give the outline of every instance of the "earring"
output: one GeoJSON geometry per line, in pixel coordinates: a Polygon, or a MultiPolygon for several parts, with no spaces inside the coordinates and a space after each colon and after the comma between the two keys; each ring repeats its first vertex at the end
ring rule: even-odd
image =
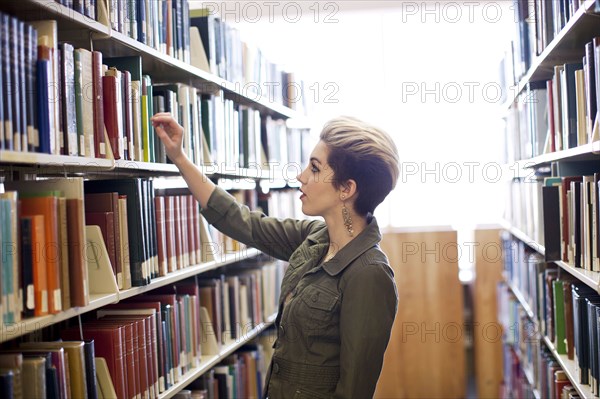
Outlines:
{"type": "MultiPolygon", "coordinates": [[[[347,230],[350,237],[354,236],[353,224],[352,219],[350,213],[345,205],[345,202],[343,202],[342,210],[342,214],[344,222],[345,227],[347,230]]],[[[346,198],[342,195],[342,199],[346,198]]]]}

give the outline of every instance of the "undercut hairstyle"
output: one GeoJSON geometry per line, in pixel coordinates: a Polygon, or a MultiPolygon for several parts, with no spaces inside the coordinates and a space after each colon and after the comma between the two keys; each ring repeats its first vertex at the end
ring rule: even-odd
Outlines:
{"type": "Polygon", "coordinates": [[[391,137],[384,131],[378,128],[353,117],[342,116],[329,121],[324,125],[319,139],[325,143],[329,151],[328,162],[334,173],[332,184],[338,190],[350,179],[355,180],[357,187],[357,197],[354,203],[354,210],[361,215],[366,215],[374,212],[375,208],[382,202],[395,186],[399,175],[399,158],[397,148],[391,137]]]}

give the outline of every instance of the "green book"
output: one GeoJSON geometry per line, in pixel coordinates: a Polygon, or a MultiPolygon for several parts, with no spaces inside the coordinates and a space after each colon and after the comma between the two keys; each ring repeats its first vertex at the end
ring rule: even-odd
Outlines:
{"type": "Polygon", "coordinates": [[[565,325],[564,296],[563,281],[559,280],[555,280],[553,283],[554,307],[555,317],[554,316],[555,332],[555,346],[558,354],[567,354],[566,342],[565,325]]]}
{"type": "Polygon", "coordinates": [[[150,162],[149,143],[149,130],[148,107],[148,97],[146,94],[142,94],[141,99],[141,135],[142,139],[143,161],[146,162],[150,162]]]}

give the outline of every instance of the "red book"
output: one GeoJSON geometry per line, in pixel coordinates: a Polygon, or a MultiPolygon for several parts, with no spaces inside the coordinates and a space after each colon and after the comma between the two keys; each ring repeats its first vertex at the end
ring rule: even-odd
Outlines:
{"type": "Polygon", "coordinates": [[[189,248],[190,264],[195,265],[199,263],[199,259],[197,256],[197,251],[196,230],[194,224],[195,217],[194,212],[195,200],[192,195],[187,195],[185,198],[187,202],[187,220],[188,242],[189,248]]]}
{"type": "Polygon", "coordinates": [[[128,398],[133,398],[140,394],[139,375],[139,365],[137,359],[138,335],[135,327],[133,323],[129,321],[119,321],[98,319],[87,322],[83,325],[84,330],[91,328],[122,328],[122,345],[124,372],[125,387],[128,398]]]}
{"type": "Polygon", "coordinates": [[[150,388],[154,390],[156,398],[159,392],[160,365],[163,359],[159,359],[159,343],[162,338],[159,338],[159,333],[161,329],[162,322],[159,302],[149,303],[142,302],[136,303],[128,302],[130,303],[121,303],[110,305],[97,312],[101,317],[137,318],[145,320],[146,340],[146,355],[148,366],[148,376],[150,388]]]}
{"type": "Polygon", "coordinates": [[[149,390],[151,386],[149,375],[152,373],[152,355],[147,351],[153,347],[149,339],[151,333],[147,329],[146,316],[124,315],[114,315],[108,314],[101,316],[104,313],[100,312],[98,322],[115,323],[124,323],[132,325],[133,358],[135,363],[136,377],[136,386],[137,392],[143,398],[150,397],[149,390]]]}
{"type": "Polygon", "coordinates": [[[103,103],[104,123],[112,150],[115,159],[123,159],[122,136],[122,111],[120,90],[121,86],[120,77],[116,68],[111,68],[106,75],[102,77],[103,89],[103,103]]]}
{"type": "Polygon", "coordinates": [[[93,90],[94,125],[94,145],[96,158],[106,158],[107,153],[104,132],[104,108],[103,91],[102,54],[98,51],[92,51],[92,68],[93,90]]]}
{"type": "Polygon", "coordinates": [[[131,73],[125,69],[122,73],[122,89],[123,97],[122,95],[123,113],[123,136],[124,141],[123,146],[124,159],[129,160],[133,160],[132,144],[133,142],[133,106],[131,92],[131,73]]]}
{"type": "Polygon", "coordinates": [[[165,210],[166,244],[167,263],[167,267],[169,272],[175,271],[177,268],[176,241],[175,226],[175,211],[174,196],[165,196],[165,210]]]}
{"type": "Polygon", "coordinates": [[[167,265],[166,230],[165,207],[165,200],[164,196],[157,196],[154,198],[155,202],[155,212],[158,256],[159,270],[159,276],[164,276],[168,273],[167,265]]]}
{"type": "MultiPolygon", "coordinates": [[[[172,338],[171,346],[171,350],[173,362],[173,366],[177,375],[181,375],[181,359],[180,355],[181,351],[180,332],[180,317],[176,295],[172,294],[158,294],[156,295],[147,295],[139,296],[140,300],[153,301],[157,301],[161,303],[161,306],[170,305],[173,310],[171,314],[171,319],[170,321],[171,329],[170,333],[172,338]]],[[[177,376],[175,380],[179,380],[177,376]]]]}
{"type": "Polygon", "coordinates": [[[163,344],[162,318],[161,305],[160,301],[150,301],[143,296],[139,296],[130,298],[123,302],[111,305],[107,308],[118,309],[151,309],[155,310],[156,321],[156,349],[158,369],[158,378],[159,390],[162,392],[165,388],[165,381],[169,378],[168,374],[165,348],[163,344]]]}
{"type": "Polygon", "coordinates": [[[126,370],[124,360],[124,333],[122,327],[113,325],[95,326],[85,324],[83,328],[83,334],[81,337],[79,326],[71,328],[61,331],[61,338],[64,340],[78,340],[82,339],[87,340],[93,339],[95,343],[95,356],[105,358],[110,372],[112,381],[118,398],[128,398],[126,386],[126,370]]]}
{"type": "Polygon", "coordinates": [[[188,218],[187,209],[188,205],[187,196],[179,195],[180,212],[181,237],[182,241],[182,252],[183,266],[186,267],[190,265],[190,260],[188,234],[188,218]]]}
{"type": "Polygon", "coordinates": [[[183,258],[183,248],[182,229],[181,206],[180,196],[174,196],[174,209],[175,243],[175,251],[177,263],[177,269],[181,269],[184,267],[183,258]]]}

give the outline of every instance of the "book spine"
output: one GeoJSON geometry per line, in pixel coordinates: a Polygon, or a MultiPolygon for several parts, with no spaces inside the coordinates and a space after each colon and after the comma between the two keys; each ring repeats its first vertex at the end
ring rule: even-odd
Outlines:
{"type": "Polygon", "coordinates": [[[20,82],[19,46],[19,21],[14,17],[10,17],[9,34],[9,47],[10,56],[9,60],[10,64],[10,90],[12,91],[11,112],[11,118],[13,125],[12,137],[6,137],[10,142],[9,149],[17,151],[21,151],[21,137],[22,133],[20,105],[21,105],[20,90],[19,86],[20,82]]]}
{"type": "Polygon", "coordinates": [[[25,55],[26,53],[26,48],[25,23],[21,21],[18,21],[18,31],[17,35],[19,40],[18,45],[19,82],[19,94],[20,104],[19,102],[20,118],[21,140],[19,144],[22,152],[29,152],[28,125],[28,120],[29,122],[26,89],[27,77],[27,67],[25,55]]]}
{"type": "Polygon", "coordinates": [[[92,55],[92,70],[93,92],[93,100],[94,130],[93,132],[95,153],[97,158],[106,158],[107,153],[104,132],[104,121],[102,75],[102,53],[93,50],[92,55]]]}
{"type": "Polygon", "coordinates": [[[63,98],[62,110],[64,135],[66,141],[65,146],[66,154],[72,156],[77,156],[79,152],[77,124],[77,119],[75,95],[75,70],[74,47],[68,43],[61,43],[62,65],[62,71],[61,84],[63,95],[60,97],[63,98]]]}

